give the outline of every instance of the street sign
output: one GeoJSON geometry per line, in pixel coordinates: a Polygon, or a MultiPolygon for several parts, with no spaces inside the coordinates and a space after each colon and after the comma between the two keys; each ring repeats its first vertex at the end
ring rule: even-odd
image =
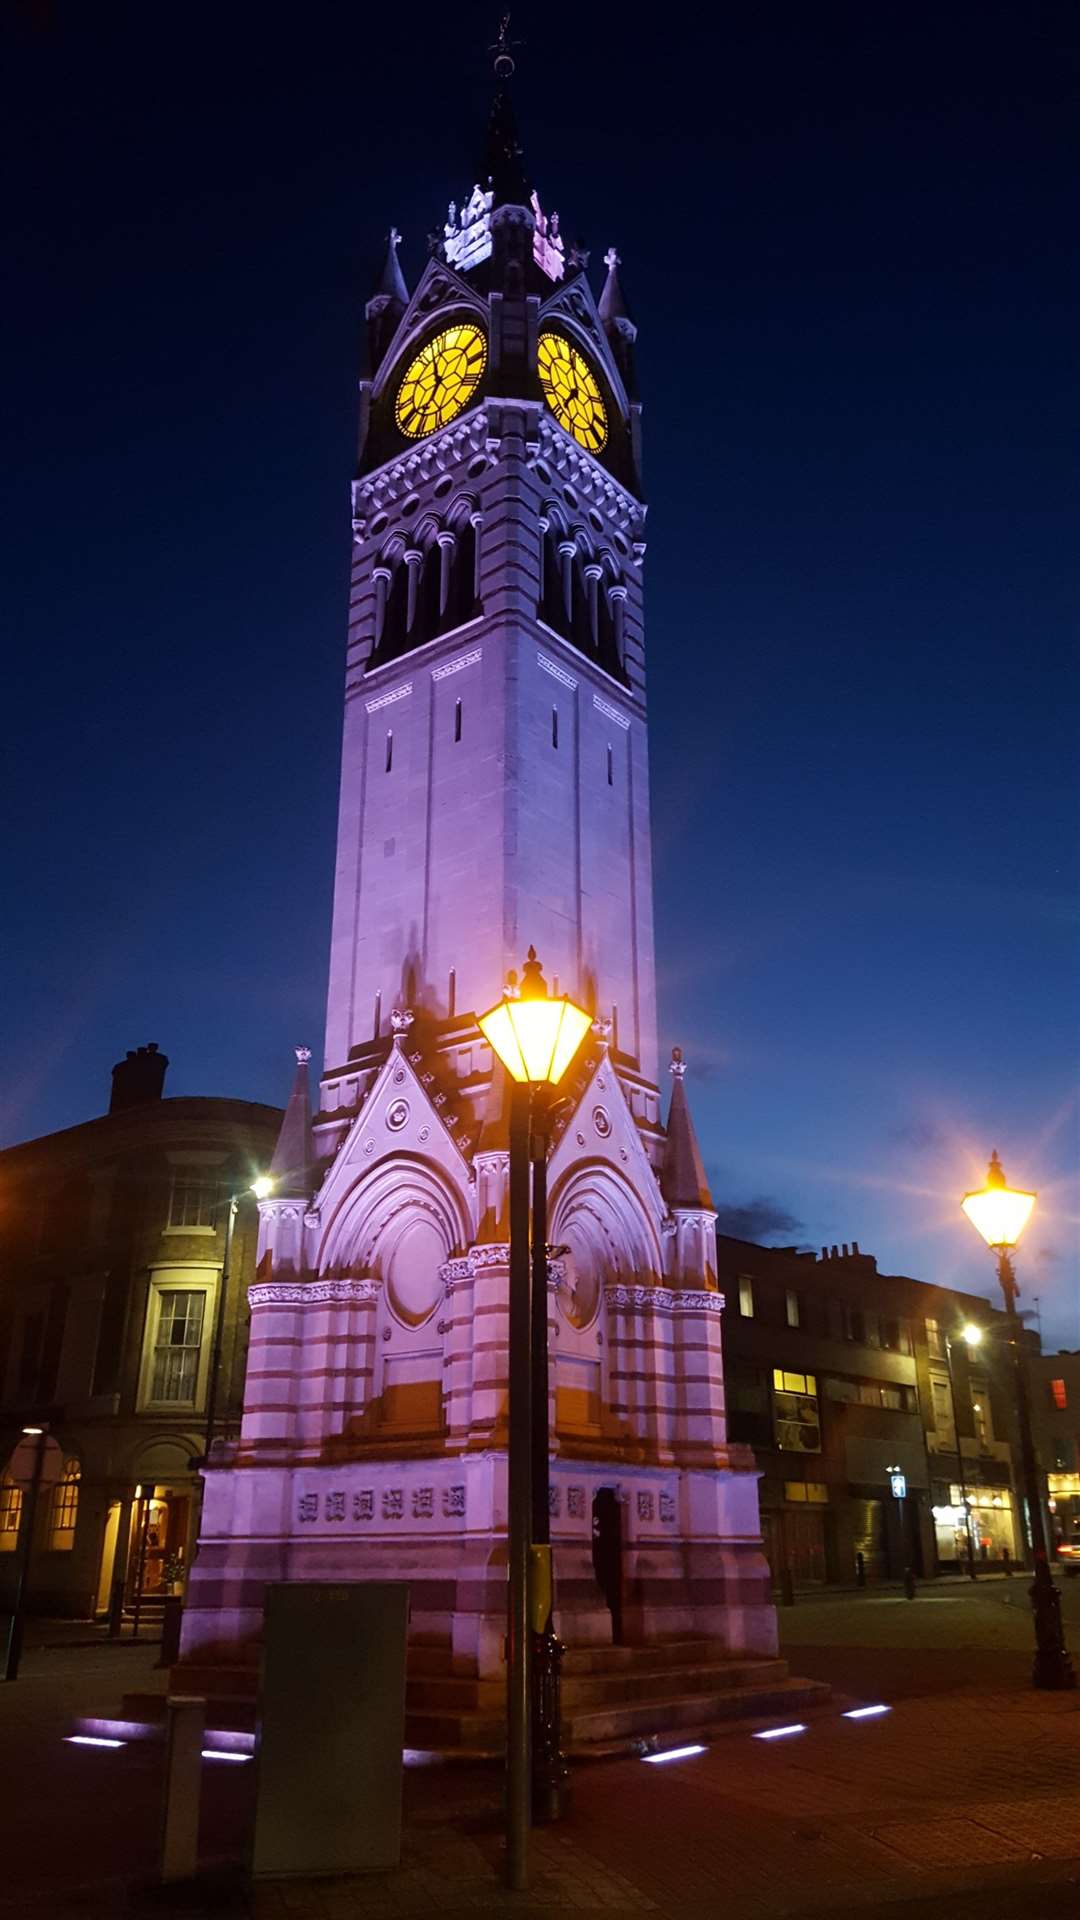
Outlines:
{"type": "Polygon", "coordinates": [[[907,1488],[906,1475],[901,1472],[893,1472],[890,1476],[891,1491],[896,1500],[903,1500],[906,1496],[907,1488]]]}

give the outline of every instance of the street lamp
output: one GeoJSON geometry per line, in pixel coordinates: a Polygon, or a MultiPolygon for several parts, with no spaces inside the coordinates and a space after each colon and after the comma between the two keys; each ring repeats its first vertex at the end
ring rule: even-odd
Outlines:
{"type": "Polygon", "coordinates": [[[962,1208],[996,1257],[998,1277],[1004,1298],[1009,1340],[1012,1349],[1022,1462],[1034,1561],[1034,1577],[1030,1588],[1036,1639],[1033,1682],[1037,1687],[1056,1690],[1076,1687],[1076,1677],[1064,1643],[1059,1596],[1048,1565],[1045,1530],[1032,1432],[1029,1396],[1021,1340],[1022,1329],[1016,1307],[1018,1290],[1011,1254],[1033,1210],[1036,1194],[1009,1188],[996,1151],[991,1156],[985,1188],[963,1196],[962,1208]]]}
{"type": "Polygon", "coordinates": [[[505,992],[499,1003],[478,1019],[479,1028],[511,1078],[509,1200],[509,1332],[507,1739],[507,1871],[509,1887],[519,1890],[527,1885],[527,1833],[530,1816],[530,1756],[538,1806],[548,1818],[557,1817],[565,1769],[559,1749],[558,1650],[553,1631],[549,1487],[546,1169],[550,1091],[561,1081],[591,1024],[591,1017],[565,996],[549,996],[534,948],[530,947],[519,990],[505,992]],[[533,1209],[530,1287],[530,1162],[533,1209]]]}
{"type": "Polygon", "coordinates": [[[274,1179],[268,1175],[259,1175],[247,1186],[229,1196],[227,1203],[225,1238],[221,1277],[214,1309],[214,1322],[207,1392],[206,1427],[203,1465],[208,1464],[214,1433],[221,1355],[224,1332],[224,1317],[225,1297],[228,1284],[236,1219],[240,1200],[249,1194],[260,1200],[269,1196],[274,1187],[274,1179]]]}
{"type": "MultiPolygon", "coordinates": [[[[952,1357],[953,1337],[947,1333],[945,1338],[947,1365],[954,1430],[957,1450],[959,1486],[963,1519],[968,1574],[973,1581],[976,1577],[976,1566],[962,1450],[962,1444],[957,1414],[957,1402],[952,1357]]],[[[968,1321],[959,1330],[959,1336],[971,1353],[980,1345],[983,1337],[982,1329],[974,1323],[968,1321]]]]}

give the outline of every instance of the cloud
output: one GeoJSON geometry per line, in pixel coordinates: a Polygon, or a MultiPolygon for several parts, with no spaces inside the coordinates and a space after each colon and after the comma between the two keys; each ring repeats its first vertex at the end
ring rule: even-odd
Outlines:
{"type": "Polygon", "coordinates": [[[720,1232],[735,1238],[763,1243],[779,1238],[789,1245],[800,1233],[803,1224],[777,1201],[767,1196],[758,1196],[745,1202],[720,1205],[717,1209],[717,1225],[720,1232]]]}

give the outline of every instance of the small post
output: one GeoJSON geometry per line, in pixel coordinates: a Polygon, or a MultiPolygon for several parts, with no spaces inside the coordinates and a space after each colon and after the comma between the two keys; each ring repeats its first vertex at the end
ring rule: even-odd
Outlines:
{"type": "Polygon", "coordinates": [[[32,1551],[37,1508],[44,1470],[47,1429],[43,1427],[30,1431],[36,1439],[32,1476],[22,1518],[22,1534],[20,1538],[15,1590],[5,1660],[4,1681],[15,1681],[18,1677],[23,1643],[25,1594],[32,1551]]]}
{"type": "Polygon", "coordinates": [[[161,1866],[161,1880],[165,1883],[192,1878],[197,1871],[199,1814],[203,1741],[205,1736],[206,1699],[192,1696],[172,1696],[167,1698],[167,1742],[164,1790],[161,1866]]]}
{"type": "Polygon", "coordinates": [[[910,1566],[906,1566],[904,1570],[903,1584],[905,1596],[912,1601],[916,1596],[916,1585],[914,1573],[910,1566]]]}
{"type": "Polygon", "coordinates": [[[867,1583],[865,1557],[862,1551],[857,1551],[855,1556],[856,1570],[856,1586],[860,1589],[865,1589],[867,1583]]]}

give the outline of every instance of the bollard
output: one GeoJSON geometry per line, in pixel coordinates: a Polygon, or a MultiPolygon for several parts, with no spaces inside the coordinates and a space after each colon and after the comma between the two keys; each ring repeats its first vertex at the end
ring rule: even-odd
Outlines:
{"type": "Polygon", "coordinates": [[[795,1598],[793,1574],[790,1564],[785,1563],[781,1570],[780,1581],[780,1590],[781,1604],[785,1606],[792,1606],[795,1602],[795,1598]]]}
{"type": "Polygon", "coordinates": [[[205,1734],[206,1699],[201,1697],[170,1696],[166,1700],[168,1718],[164,1789],[161,1862],[161,1880],[165,1883],[191,1878],[197,1872],[199,1814],[203,1742],[205,1734]]]}
{"type": "Polygon", "coordinates": [[[109,1609],[107,1634],[109,1638],[118,1638],[121,1634],[123,1619],[125,1582],[123,1578],[117,1578],[112,1584],[109,1609]]]}
{"type": "Polygon", "coordinates": [[[905,1567],[903,1581],[904,1593],[909,1600],[913,1600],[916,1596],[916,1586],[914,1574],[910,1566],[905,1567]]]}
{"type": "Polygon", "coordinates": [[[1004,1575],[1008,1578],[1012,1578],[1013,1567],[1008,1547],[1004,1546],[1002,1552],[1002,1565],[1004,1575]]]}
{"type": "Polygon", "coordinates": [[[183,1603],[179,1596],[168,1596],[163,1603],[161,1651],[156,1665],[160,1668],[169,1668],[177,1662],[179,1658],[183,1603]]]}
{"type": "Polygon", "coordinates": [[[863,1552],[859,1551],[855,1555],[856,1573],[856,1586],[862,1590],[867,1585],[865,1559],[863,1552]]]}

